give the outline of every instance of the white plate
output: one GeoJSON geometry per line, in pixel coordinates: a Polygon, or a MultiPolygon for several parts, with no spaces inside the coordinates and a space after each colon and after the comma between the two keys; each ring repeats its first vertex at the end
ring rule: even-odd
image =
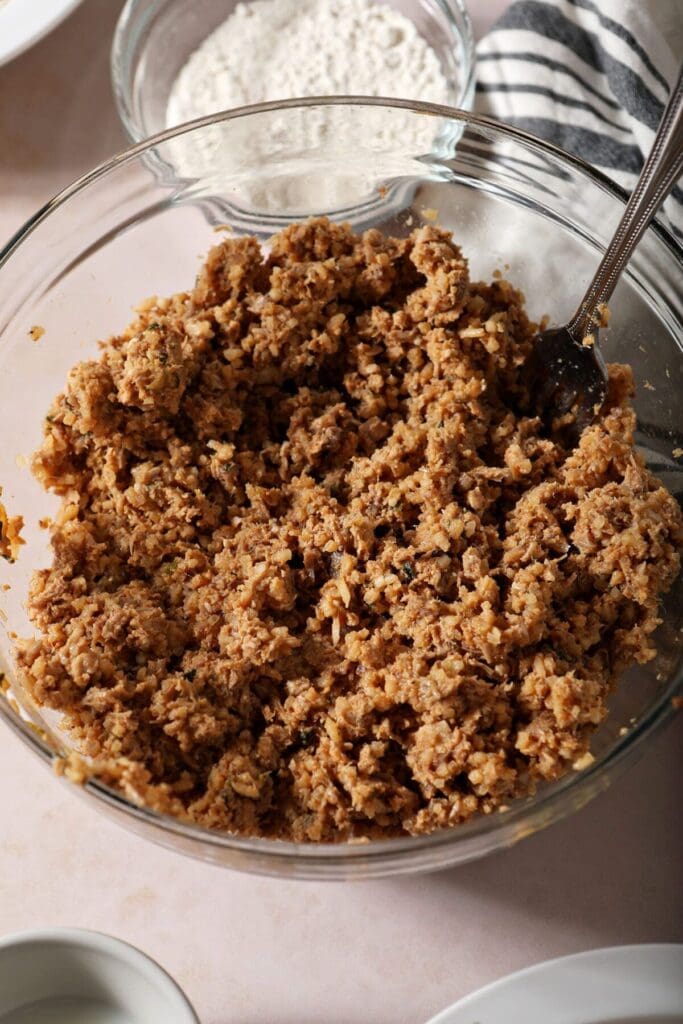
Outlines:
{"type": "Polygon", "coordinates": [[[596,950],[543,963],[506,977],[461,1000],[432,1019],[428,1024],[683,1024],[683,945],[652,944],[615,947],[596,950]]]}
{"type": "Polygon", "coordinates": [[[83,0],[0,0],[0,66],[12,59],[37,42],[63,21],[83,0]]]}

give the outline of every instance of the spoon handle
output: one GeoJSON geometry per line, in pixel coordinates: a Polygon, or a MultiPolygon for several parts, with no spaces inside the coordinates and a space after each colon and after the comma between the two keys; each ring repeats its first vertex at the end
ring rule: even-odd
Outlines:
{"type": "Polygon", "coordinates": [[[672,89],[651,149],[618,227],[606,250],[594,277],[576,313],[567,326],[570,333],[576,341],[580,341],[594,329],[594,318],[599,305],[609,300],[624,268],[648,225],[683,171],[683,65],[672,89]]]}

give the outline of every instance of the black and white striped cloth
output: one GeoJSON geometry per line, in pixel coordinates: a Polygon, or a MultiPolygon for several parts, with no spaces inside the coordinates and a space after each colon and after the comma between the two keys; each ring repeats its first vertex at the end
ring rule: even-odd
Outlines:
{"type": "MultiPolygon", "coordinates": [[[[494,116],[544,138],[589,161],[630,192],[650,146],[671,84],[675,80],[683,54],[683,0],[516,0],[478,46],[476,111],[494,116]]],[[[659,217],[679,241],[683,243],[683,183],[678,184],[659,217]]]]}

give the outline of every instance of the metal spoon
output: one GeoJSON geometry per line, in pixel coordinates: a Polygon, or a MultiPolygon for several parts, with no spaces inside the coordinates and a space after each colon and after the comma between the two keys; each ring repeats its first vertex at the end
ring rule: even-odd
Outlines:
{"type": "Polygon", "coordinates": [[[576,444],[582,430],[595,419],[605,400],[607,389],[607,372],[598,344],[598,333],[603,305],[609,300],[623,270],[651,220],[683,171],[683,69],[682,65],[661,119],[651,150],[616,231],[573,318],[564,326],[543,331],[538,335],[528,365],[528,382],[532,405],[551,428],[559,426],[563,436],[570,445],[576,444]]]}

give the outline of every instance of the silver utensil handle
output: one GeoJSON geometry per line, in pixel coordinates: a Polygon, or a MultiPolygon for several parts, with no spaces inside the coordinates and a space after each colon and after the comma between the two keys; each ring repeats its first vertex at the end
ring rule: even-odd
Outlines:
{"type": "Polygon", "coordinates": [[[623,270],[636,246],[661,204],[683,172],[683,65],[672,89],[651,149],[615,234],[576,313],[567,326],[575,340],[580,341],[594,329],[596,312],[599,306],[609,300],[623,270]]]}

